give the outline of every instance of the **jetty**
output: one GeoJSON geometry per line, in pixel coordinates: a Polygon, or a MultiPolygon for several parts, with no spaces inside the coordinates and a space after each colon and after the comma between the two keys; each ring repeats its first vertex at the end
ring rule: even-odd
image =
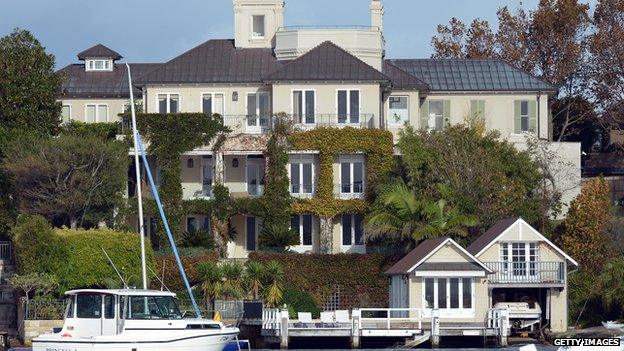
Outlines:
{"type": "Polygon", "coordinates": [[[437,308],[431,311],[431,317],[424,317],[422,308],[362,308],[346,311],[321,312],[321,319],[311,319],[307,318],[309,314],[299,314],[297,319],[290,318],[288,310],[270,309],[263,310],[261,334],[267,342],[279,343],[281,349],[287,349],[290,341],[294,338],[318,338],[341,337],[350,339],[351,347],[355,349],[359,348],[363,339],[371,337],[380,338],[405,338],[405,347],[415,347],[427,341],[435,348],[439,347],[441,337],[473,337],[477,336],[483,337],[484,345],[493,341],[497,346],[506,347],[510,328],[508,310],[492,308],[488,310],[482,322],[464,322],[446,321],[440,318],[440,312],[437,308]]]}

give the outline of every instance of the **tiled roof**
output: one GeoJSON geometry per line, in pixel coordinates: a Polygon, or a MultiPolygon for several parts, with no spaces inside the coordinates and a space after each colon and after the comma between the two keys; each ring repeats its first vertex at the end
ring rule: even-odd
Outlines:
{"type": "Polygon", "coordinates": [[[518,221],[519,217],[512,217],[499,220],[489,229],[483,234],[476,239],[467,249],[470,254],[475,255],[503,233],[503,232],[517,221],[518,221]]]}
{"type": "Polygon", "coordinates": [[[429,86],[421,80],[399,68],[392,64],[387,60],[385,60],[383,68],[383,73],[391,79],[392,83],[393,89],[398,90],[415,90],[424,91],[429,90],[429,86]]]}
{"type": "Polygon", "coordinates": [[[81,52],[77,55],[80,60],[83,60],[90,57],[107,58],[112,58],[113,60],[117,60],[123,58],[120,54],[113,50],[101,44],[98,44],[94,46],[81,52]]]}
{"type": "Polygon", "coordinates": [[[534,91],[553,92],[558,91],[556,87],[526,72],[516,68],[501,60],[495,59],[395,59],[387,61],[428,84],[430,91],[534,91]]]}
{"type": "Polygon", "coordinates": [[[333,43],[328,41],[325,41],[305,54],[287,63],[282,67],[263,78],[265,82],[288,81],[360,81],[389,83],[390,79],[385,75],[333,43]]]}
{"type": "Polygon", "coordinates": [[[193,83],[260,83],[265,75],[279,68],[281,64],[275,58],[271,49],[259,48],[235,48],[233,40],[210,40],[193,48],[165,63],[156,69],[136,80],[137,84],[147,84],[151,83],[160,84],[193,83]]]}
{"type": "MultiPolygon", "coordinates": [[[[103,71],[99,72],[93,71],[86,72],[84,64],[71,64],[58,71],[65,78],[61,86],[61,96],[68,98],[84,98],[89,97],[110,98],[121,97],[125,98],[129,97],[127,70],[124,64],[115,64],[113,71],[103,71]]],[[[161,65],[153,62],[149,64],[130,64],[133,82],[140,76],[161,65]]],[[[134,94],[140,94],[140,90],[135,87],[134,94]]]]}
{"type": "Polygon", "coordinates": [[[394,265],[388,269],[385,273],[389,275],[405,274],[416,264],[426,257],[430,252],[434,250],[445,242],[449,238],[445,237],[440,238],[428,239],[419,244],[416,248],[411,251],[394,265]]]}

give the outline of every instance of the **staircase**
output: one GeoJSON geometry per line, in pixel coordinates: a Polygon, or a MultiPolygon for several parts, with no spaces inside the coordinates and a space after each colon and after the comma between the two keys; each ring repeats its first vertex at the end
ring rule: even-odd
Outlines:
{"type": "Polygon", "coordinates": [[[429,341],[431,335],[431,331],[424,331],[422,335],[417,335],[412,339],[407,340],[403,348],[414,348],[427,341],[429,341]]]}

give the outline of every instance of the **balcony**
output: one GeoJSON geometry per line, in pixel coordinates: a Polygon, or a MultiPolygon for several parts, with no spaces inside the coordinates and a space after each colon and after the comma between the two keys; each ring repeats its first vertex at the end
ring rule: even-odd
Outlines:
{"type": "Polygon", "coordinates": [[[515,286],[519,285],[532,286],[534,285],[539,286],[551,285],[558,286],[565,284],[566,277],[565,262],[544,262],[540,261],[536,262],[518,261],[516,262],[483,262],[487,267],[494,271],[494,274],[488,275],[488,280],[490,284],[504,286],[508,285],[515,286]]]}
{"type": "Polygon", "coordinates": [[[290,189],[290,194],[292,197],[304,199],[311,198],[314,196],[315,192],[315,184],[306,183],[300,184],[293,184],[291,183],[289,187],[290,189]]]}
{"type": "Polygon", "coordinates": [[[322,114],[288,115],[288,118],[293,122],[296,129],[306,130],[313,129],[320,127],[335,127],[340,128],[345,127],[349,127],[361,129],[372,128],[376,128],[374,118],[374,114],[370,113],[358,113],[356,114],[322,114]]]}
{"type": "Polygon", "coordinates": [[[334,184],[334,194],[337,198],[344,199],[364,199],[364,186],[362,182],[356,182],[354,183],[342,183],[334,184]]]}

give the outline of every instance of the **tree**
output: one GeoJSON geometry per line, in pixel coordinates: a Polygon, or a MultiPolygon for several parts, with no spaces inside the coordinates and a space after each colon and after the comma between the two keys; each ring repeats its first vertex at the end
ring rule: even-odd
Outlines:
{"type": "Polygon", "coordinates": [[[438,35],[433,37],[431,41],[434,48],[433,58],[490,58],[495,56],[494,47],[495,41],[495,37],[487,21],[474,19],[468,29],[462,21],[454,17],[450,20],[448,25],[438,25],[437,29],[438,35]]]}
{"type": "Polygon", "coordinates": [[[548,217],[550,208],[541,205],[542,199],[540,193],[542,185],[542,174],[529,151],[520,151],[507,141],[501,140],[497,131],[483,132],[481,128],[474,126],[461,124],[450,126],[441,131],[428,132],[407,127],[401,132],[398,144],[408,179],[407,183],[420,198],[443,199],[461,214],[476,216],[481,228],[487,228],[499,219],[512,216],[521,216],[530,223],[538,223],[540,219],[548,217]]]}
{"type": "Polygon", "coordinates": [[[263,285],[263,278],[264,270],[263,265],[256,261],[249,261],[246,263],[246,267],[244,275],[245,284],[249,293],[252,299],[257,300],[262,289],[263,285]]]}
{"type": "Polygon", "coordinates": [[[608,242],[606,232],[611,220],[611,205],[609,193],[609,186],[604,178],[595,178],[584,184],[580,194],[571,202],[567,217],[563,223],[563,233],[561,239],[561,248],[578,262],[581,267],[595,273],[600,272],[605,264],[614,254],[611,244],[608,242]]]}
{"type": "Polygon", "coordinates": [[[0,125],[7,130],[19,129],[44,134],[55,133],[60,122],[61,105],[56,99],[59,92],[62,77],[54,72],[55,59],[53,55],[47,53],[36,38],[27,30],[15,29],[12,33],[0,39],[0,125]]]}
{"type": "Polygon", "coordinates": [[[436,201],[419,198],[414,191],[407,186],[402,180],[396,180],[383,188],[373,209],[366,220],[366,228],[367,240],[387,239],[398,243],[406,250],[413,248],[415,244],[425,239],[447,235],[461,237],[468,235],[467,228],[476,225],[476,218],[472,216],[465,216],[455,209],[448,206],[446,200],[440,199],[436,201]]]}
{"type": "Polygon", "coordinates": [[[267,307],[274,308],[278,306],[282,302],[284,289],[283,284],[284,273],[282,268],[279,262],[273,260],[266,263],[265,267],[264,282],[265,289],[264,294],[265,302],[267,307]]]}
{"type": "Polygon", "coordinates": [[[220,297],[223,291],[223,280],[224,276],[223,272],[216,262],[203,262],[197,265],[197,270],[200,281],[200,285],[203,296],[204,297],[206,306],[213,310],[215,309],[214,302],[216,298],[220,297]]]}
{"type": "Polygon", "coordinates": [[[72,227],[92,227],[103,221],[111,221],[115,209],[119,204],[123,196],[128,167],[127,149],[124,143],[114,141],[107,142],[95,137],[82,137],[71,135],[62,135],[56,138],[42,138],[27,136],[22,136],[9,143],[2,168],[12,182],[11,195],[19,211],[25,214],[38,214],[45,217],[56,226],[68,225],[72,227]]]}
{"type": "Polygon", "coordinates": [[[24,293],[23,301],[26,305],[30,299],[31,293],[37,296],[44,296],[54,291],[58,286],[58,281],[54,275],[43,273],[31,273],[26,275],[22,275],[14,274],[9,280],[12,286],[13,286],[24,293]]]}

